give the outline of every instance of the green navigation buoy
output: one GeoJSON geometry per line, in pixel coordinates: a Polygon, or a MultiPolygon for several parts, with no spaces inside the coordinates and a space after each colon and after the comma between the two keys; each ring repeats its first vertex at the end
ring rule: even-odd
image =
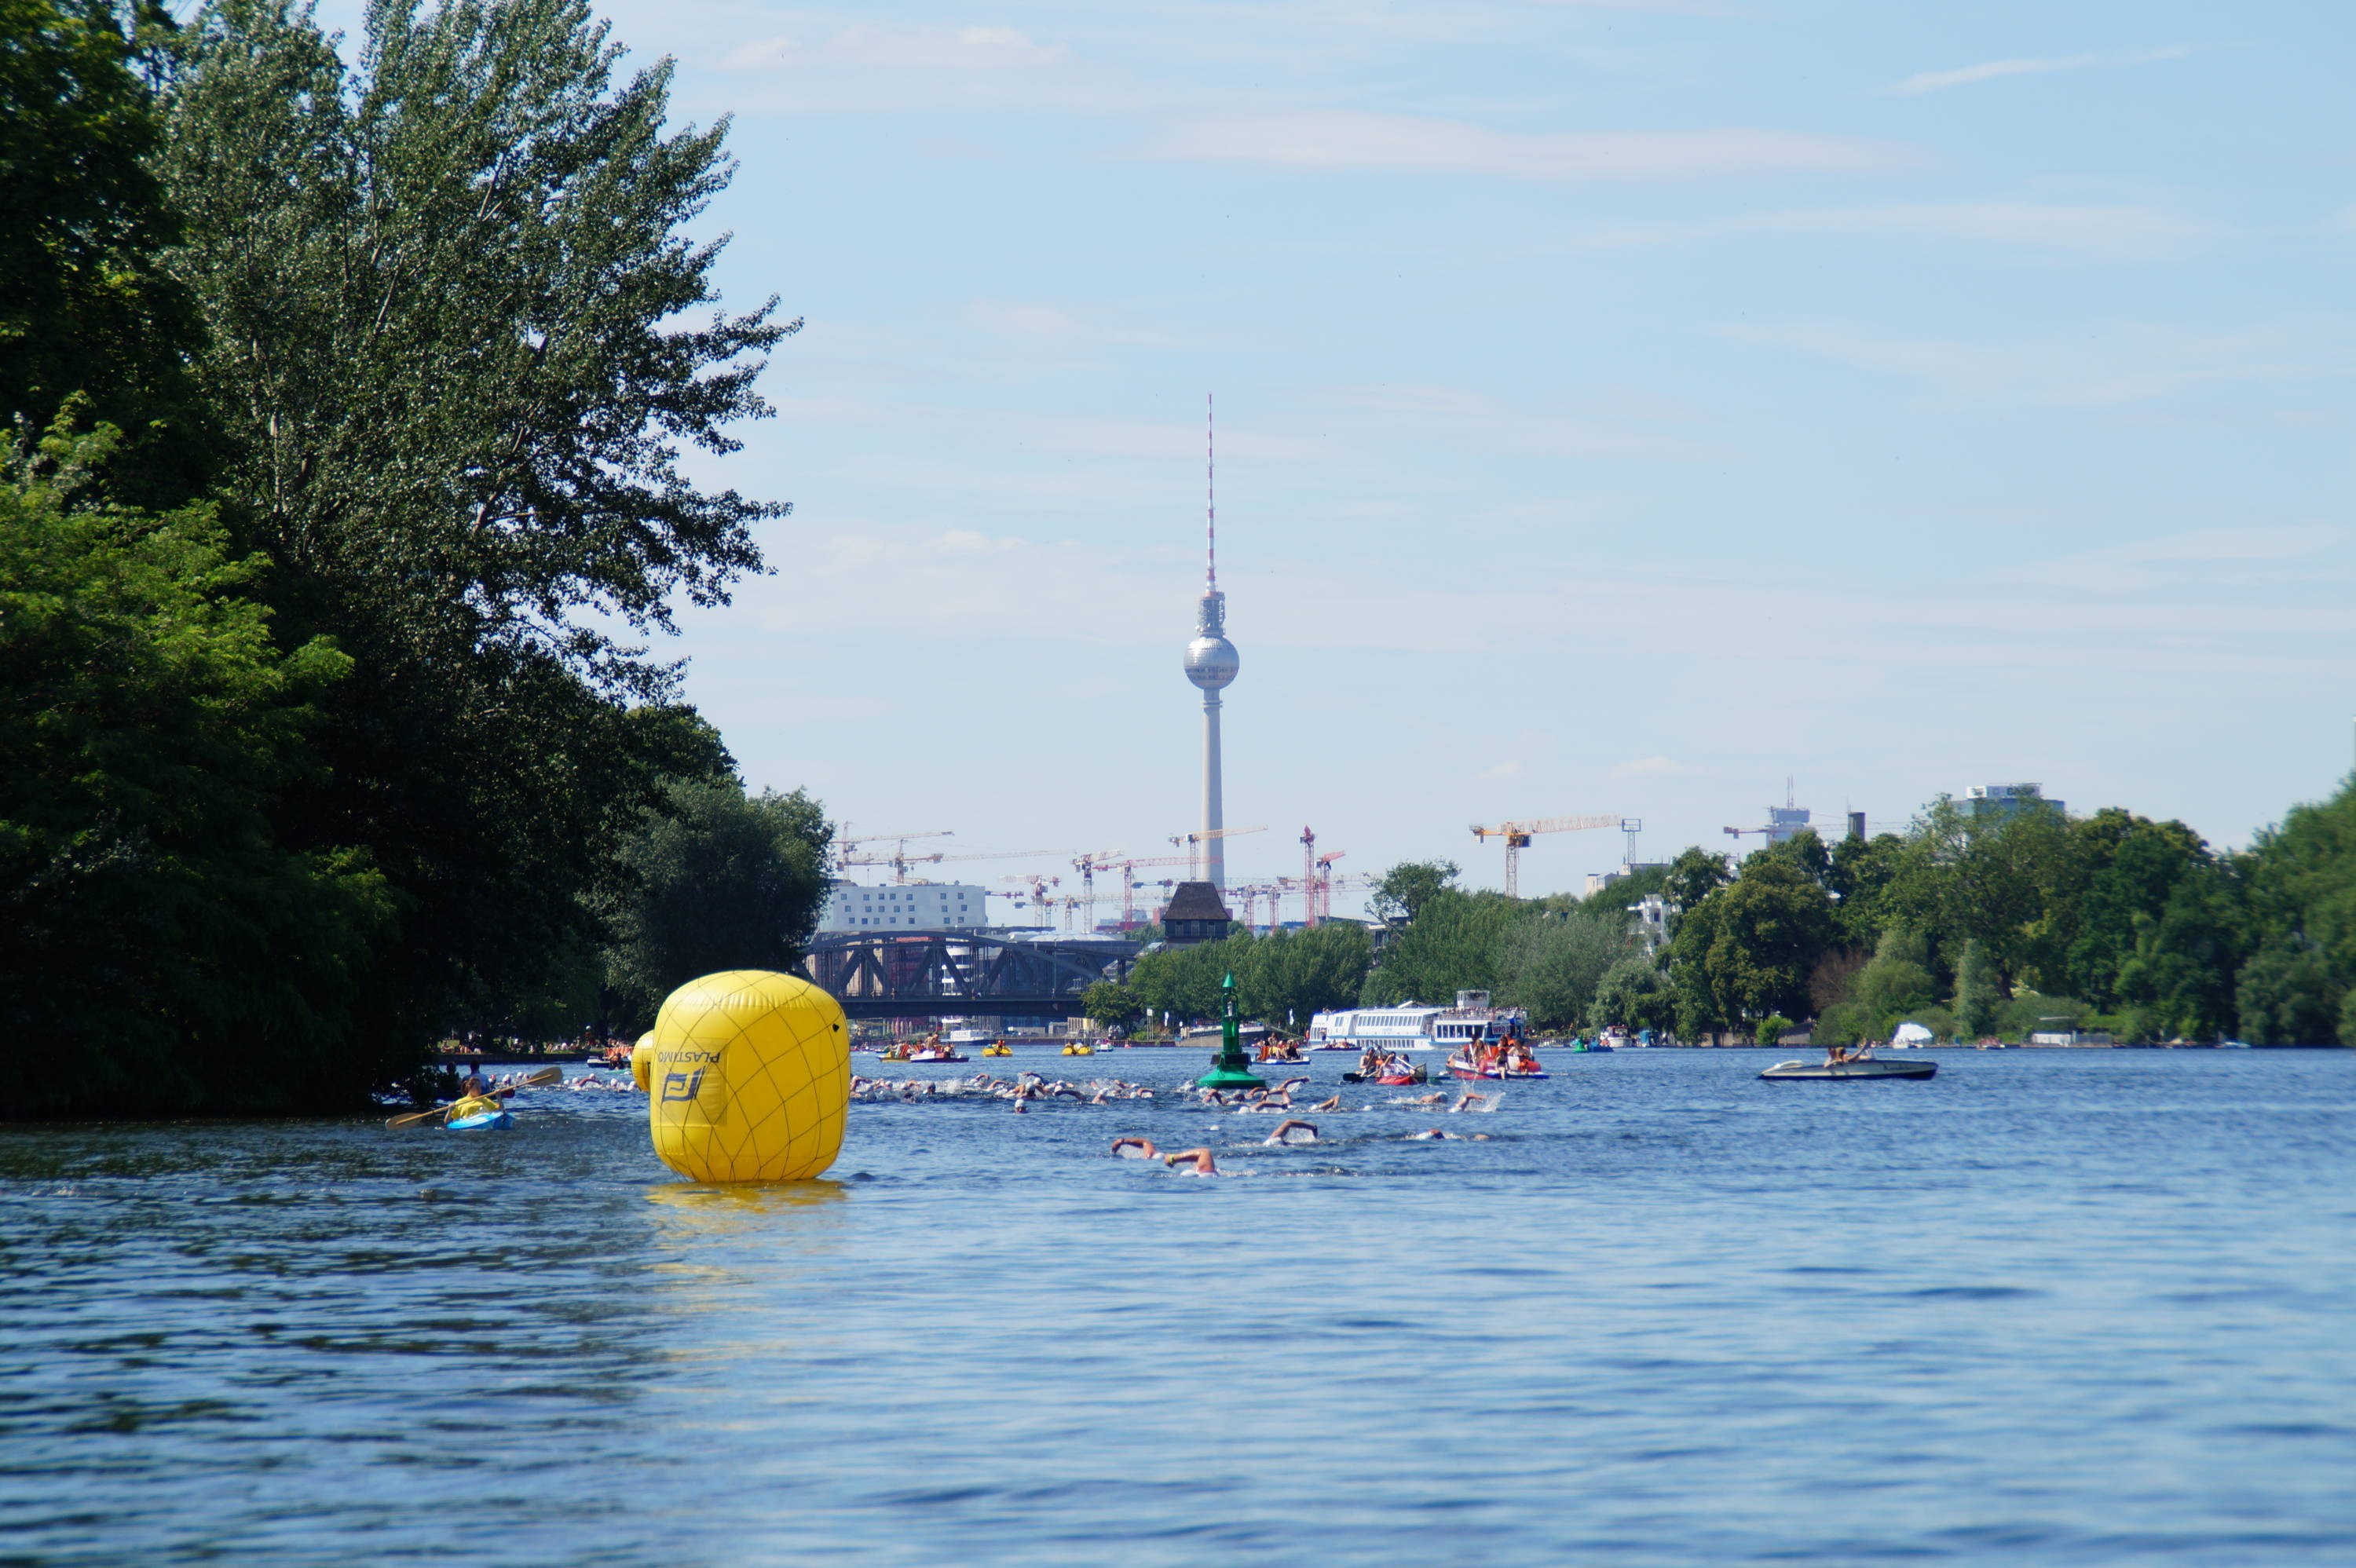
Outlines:
{"type": "Polygon", "coordinates": [[[1265,1087],[1262,1082],[1252,1072],[1240,1043],[1234,976],[1229,972],[1222,981],[1223,1015],[1221,1048],[1209,1072],[1195,1081],[1198,1086],[1215,1089],[1247,1089],[1265,1087]]]}

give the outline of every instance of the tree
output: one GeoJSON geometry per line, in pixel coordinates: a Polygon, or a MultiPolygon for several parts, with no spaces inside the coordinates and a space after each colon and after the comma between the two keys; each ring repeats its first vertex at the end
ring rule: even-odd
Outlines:
{"type": "Polygon", "coordinates": [[[1886,1038],[1908,1015],[1929,1006],[1936,997],[1935,982],[1927,965],[1927,944],[1919,934],[1901,925],[1891,925],[1883,932],[1872,959],[1857,974],[1848,989],[1848,999],[1862,1010],[1861,1029],[1874,1038],[1886,1038]]]}
{"type": "Polygon", "coordinates": [[[1411,1000],[1446,1004],[1459,989],[1495,990],[1505,934],[1526,913],[1518,901],[1493,892],[1468,892],[1444,887],[1423,901],[1410,924],[1391,938],[1377,966],[1366,976],[1359,999],[1363,1006],[1390,1006],[1411,1000]]]}
{"type": "Polygon", "coordinates": [[[1459,865],[1450,860],[1404,862],[1394,866],[1386,874],[1370,898],[1370,905],[1376,916],[1389,923],[1412,922],[1425,904],[1451,886],[1460,872],[1459,865]]]}
{"type": "Polygon", "coordinates": [[[1958,968],[1955,1009],[1961,1034],[1976,1040],[1997,1031],[2005,999],[1999,992],[1997,977],[1979,942],[1967,940],[1958,968]]]}
{"type": "Polygon", "coordinates": [[[22,1046],[0,1064],[0,1116],[270,1113],[357,1100],[408,1071],[408,1057],[370,1053],[355,1044],[355,1011],[372,940],[390,921],[390,894],[360,853],[293,850],[273,832],[278,792],[313,765],[304,744],[314,700],[347,674],[350,661],[321,639],[281,654],[262,608],[242,593],[262,563],[230,556],[210,508],[194,506],[158,517],[76,504],[76,490],[111,457],[112,431],[74,440],[59,437],[0,488],[0,1009],[22,1046]]]}
{"type": "Polygon", "coordinates": [[[816,925],[827,888],[826,855],[833,836],[819,804],[801,792],[750,796],[733,780],[674,780],[664,786],[665,808],[648,810],[639,828],[625,840],[621,859],[632,883],[610,912],[615,935],[606,951],[606,980],[627,1016],[643,1028],[672,989],[701,975],[734,969],[792,970],[799,962],[816,925]]]}
{"type": "Polygon", "coordinates": [[[81,475],[84,491],[143,507],[168,508],[198,497],[211,466],[212,438],[188,366],[202,336],[191,296],[157,260],[180,230],[150,165],[161,141],[151,80],[170,20],[158,9],[141,8],[134,24],[106,0],[0,0],[0,412],[19,443],[51,427],[63,413],[80,429],[104,422],[120,433],[96,469],[81,475]]]}
{"type": "Polygon", "coordinates": [[[1827,895],[1786,857],[1756,855],[1744,862],[1740,876],[1687,912],[1670,944],[1671,965],[1678,998],[1678,1029],[1682,1035],[1741,1025],[1773,1012],[1804,1011],[1807,978],[1833,935],[1831,907],[1827,895]]]}
{"type": "Polygon", "coordinates": [[[2257,1045],[2298,1045],[2324,1043],[2341,1039],[2338,1020],[2344,989],[2334,982],[2328,961],[2319,946],[2284,937],[2258,951],[2244,965],[2237,976],[2235,1001],[2240,1036],[2257,1045]]]}
{"type": "Polygon", "coordinates": [[[2134,1033],[2149,1038],[2218,1039],[2235,1025],[2234,977],[2244,956],[2238,884],[2229,869],[2211,863],[2179,878],[2158,916],[2137,914],[2136,951],[2119,972],[2118,995],[2130,1005],[2134,1033]]]}
{"type": "Polygon", "coordinates": [[[1616,918],[1559,913],[1522,920],[1505,934],[1499,964],[1498,1000],[1527,1008],[1533,1025],[1547,1030],[1576,1027],[1587,1015],[1602,977],[1632,949],[1624,912],[1616,918]]]}
{"type": "Polygon", "coordinates": [[[1870,839],[1845,837],[1832,848],[1824,883],[1837,901],[1836,915],[1843,944],[1870,952],[1891,916],[1885,908],[1885,894],[1899,873],[1905,842],[1894,834],[1881,834],[1870,839]]]}
{"type": "Polygon", "coordinates": [[[1633,1031],[1649,1029],[1657,1030],[1668,1029],[1674,1020],[1674,1004],[1660,969],[1649,957],[1634,954],[1618,960],[1599,980],[1590,1008],[1588,1022],[1598,1028],[1616,1027],[1633,1031]]]}
{"type": "Polygon", "coordinates": [[[1698,907],[1708,895],[1731,880],[1727,856],[1706,851],[1697,847],[1690,847],[1679,854],[1668,869],[1664,889],[1666,901],[1683,912],[1698,907]]]}
{"type": "Polygon", "coordinates": [[[378,968],[367,1027],[415,1043],[465,997],[536,986],[599,939],[591,906],[611,892],[618,847],[685,766],[669,667],[649,662],[626,639],[667,625],[673,596],[709,605],[761,560],[750,529],[785,507],[696,486],[680,466],[683,447],[730,452],[729,424],[768,411],[752,388],[762,353],[789,331],[761,310],[698,323],[720,247],[681,234],[729,176],[721,127],[668,130],[668,65],[616,82],[616,48],[580,0],[461,0],[421,13],[401,0],[374,0],[353,70],[293,0],[216,0],[182,33],[159,166],[187,229],[172,264],[198,297],[210,335],[199,379],[228,426],[227,517],[276,567],[261,581],[293,642],[330,631],[356,661],[351,677],[325,697],[315,742],[327,769],[281,808],[281,831],[302,848],[365,844],[398,900],[401,931],[378,968]]]}
{"type": "Polygon", "coordinates": [[[1145,1009],[1136,992],[1129,986],[1119,981],[1102,980],[1090,985],[1081,996],[1081,1007],[1086,1017],[1103,1027],[1126,1029],[1144,1016],[1145,1009]]]}

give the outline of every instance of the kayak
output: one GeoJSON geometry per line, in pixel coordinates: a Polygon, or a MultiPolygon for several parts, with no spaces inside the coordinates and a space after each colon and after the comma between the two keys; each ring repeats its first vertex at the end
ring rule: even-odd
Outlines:
{"type": "Polygon", "coordinates": [[[1476,1069],[1452,1066],[1450,1070],[1454,1078],[1466,1081],[1547,1079],[1551,1074],[1543,1071],[1502,1072],[1496,1068],[1476,1069]]]}
{"type": "Polygon", "coordinates": [[[1378,1076],[1376,1081],[1378,1084],[1389,1086],[1400,1086],[1410,1085],[1419,1081],[1413,1073],[1406,1074],[1387,1074],[1378,1076]]]}
{"type": "Polygon", "coordinates": [[[505,1109],[480,1113],[444,1123],[447,1130],[499,1130],[513,1127],[513,1116],[505,1109]]]}
{"type": "Polygon", "coordinates": [[[1871,1060],[1832,1063],[1794,1061],[1781,1062],[1762,1072],[1760,1078],[1771,1081],[1857,1081],[1890,1079],[1927,1080],[1935,1074],[1938,1064],[1933,1061],[1890,1061],[1871,1060]]]}

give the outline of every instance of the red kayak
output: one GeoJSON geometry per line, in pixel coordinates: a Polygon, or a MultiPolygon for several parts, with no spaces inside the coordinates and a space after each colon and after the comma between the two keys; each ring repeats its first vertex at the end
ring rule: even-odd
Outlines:
{"type": "Polygon", "coordinates": [[[1377,1077],[1376,1081],[1380,1085],[1398,1086],[1410,1085],[1418,1082],[1412,1074],[1391,1074],[1377,1077]]]}
{"type": "Polygon", "coordinates": [[[1542,1071],[1503,1072],[1494,1068],[1478,1070],[1462,1067],[1451,1067],[1450,1072],[1458,1080],[1473,1081],[1508,1079],[1515,1080],[1546,1079],[1551,1077],[1548,1072],[1542,1071]]]}

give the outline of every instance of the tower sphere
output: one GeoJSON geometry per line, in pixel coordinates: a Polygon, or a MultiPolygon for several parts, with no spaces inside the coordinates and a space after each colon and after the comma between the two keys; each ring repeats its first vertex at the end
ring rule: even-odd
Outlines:
{"type": "Polygon", "coordinates": [[[1235,681],[1239,669],[1239,656],[1234,645],[1222,635],[1202,635],[1190,642],[1185,655],[1184,667],[1187,678],[1200,689],[1215,692],[1235,681]]]}

